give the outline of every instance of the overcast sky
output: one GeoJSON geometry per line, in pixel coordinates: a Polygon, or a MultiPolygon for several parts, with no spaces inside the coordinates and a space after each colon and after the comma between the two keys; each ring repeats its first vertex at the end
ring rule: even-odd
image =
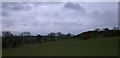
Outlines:
{"type": "Polygon", "coordinates": [[[32,33],[33,34],[47,34],[51,32],[61,32],[66,34],[67,33],[78,34],[85,31],[97,28],[106,28],[104,27],[111,28],[117,26],[118,26],[118,3],[116,2],[37,2],[25,3],[7,2],[3,2],[2,5],[2,30],[5,31],[10,31],[14,34],[20,34],[22,32],[27,31],[32,33]]]}

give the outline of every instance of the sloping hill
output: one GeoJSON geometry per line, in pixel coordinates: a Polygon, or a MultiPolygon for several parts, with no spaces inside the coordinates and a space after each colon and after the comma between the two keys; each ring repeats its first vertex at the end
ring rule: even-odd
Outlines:
{"type": "Polygon", "coordinates": [[[20,47],[8,49],[4,49],[3,52],[3,56],[117,56],[118,54],[118,38],[116,37],[100,37],[102,38],[90,39],[86,40],[72,39],[60,41],[50,42],[38,44],[33,44],[25,45],[20,47]]]}

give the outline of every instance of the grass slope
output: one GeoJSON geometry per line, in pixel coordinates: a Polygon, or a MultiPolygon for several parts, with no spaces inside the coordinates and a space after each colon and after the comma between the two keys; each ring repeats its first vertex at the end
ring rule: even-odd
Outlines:
{"type": "Polygon", "coordinates": [[[118,38],[116,37],[106,37],[108,38],[103,37],[101,38],[100,38],[85,40],[74,39],[59,41],[49,42],[38,44],[31,44],[22,46],[17,48],[5,49],[3,50],[3,54],[1,55],[6,56],[117,56],[118,54],[118,38]]]}

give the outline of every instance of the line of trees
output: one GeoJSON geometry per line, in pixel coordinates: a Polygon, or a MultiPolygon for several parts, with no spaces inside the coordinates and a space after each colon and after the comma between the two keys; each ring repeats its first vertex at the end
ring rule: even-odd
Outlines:
{"type": "Polygon", "coordinates": [[[105,28],[101,29],[97,28],[96,29],[92,31],[88,31],[81,33],[77,35],[73,35],[70,33],[66,34],[60,33],[62,32],[58,32],[56,33],[52,32],[45,36],[43,35],[37,34],[36,36],[32,36],[30,32],[23,32],[19,35],[18,36],[14,35],[9,31],[3,31],[2,34],[2,48],[11,48],[18,47],[25,44],[32,44],[41,43],[53,41],[57,41],[61,40],[72,39],[78,38],[84,40],[86,40],[91,38],[102,37],[100,36],[104,37],[119,36],[120,36],[120,32],[119,28],[115,27],[112,29],[105,28]]]}
{"type": "Polygon", "coordinates": [[[32,36],[30,32],[23,32],[19,35],[18,36],[14,35],[9,31],[3,31],[2,34],[2,48],[11,48],[18,47],[25,44],[31,44],[42,43],[52,41],[56,41],[61,40],[70,39],[74,36],[70,33],[66,34],[62,34],[61,32],[57,32],[57,33],[52,32],[45,36],[38,34],[36,36],[32,36]]]}
{"type": "Polygon", "coordinates": [[[113,27],[113,29],[104,28],[102,29],[96,28],[95,30],[91,31],[87,31],[82,33],[75,36],[73,37],[78,38],[82,40],[86,40],[92,38],[103,37],[107,37],[120,36],[120,29],[117,27],[113,27]]]}

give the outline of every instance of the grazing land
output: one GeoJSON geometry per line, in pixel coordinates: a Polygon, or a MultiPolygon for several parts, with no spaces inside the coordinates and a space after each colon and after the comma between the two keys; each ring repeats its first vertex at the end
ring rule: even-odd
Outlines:
{"type": "Polygon", "coordinates": [[[98,38],[94,38],[93,40],[93,38],[86,40],[81,40],[77,38],[73,39],[64,40],[60,41],[56,41],[43,43],[37,44],[27,44],[19,47],[7,49],[3,49],[3,54],[1,55],[6,56],[118,56],[118,37],[102,37],[98,38]]]}

